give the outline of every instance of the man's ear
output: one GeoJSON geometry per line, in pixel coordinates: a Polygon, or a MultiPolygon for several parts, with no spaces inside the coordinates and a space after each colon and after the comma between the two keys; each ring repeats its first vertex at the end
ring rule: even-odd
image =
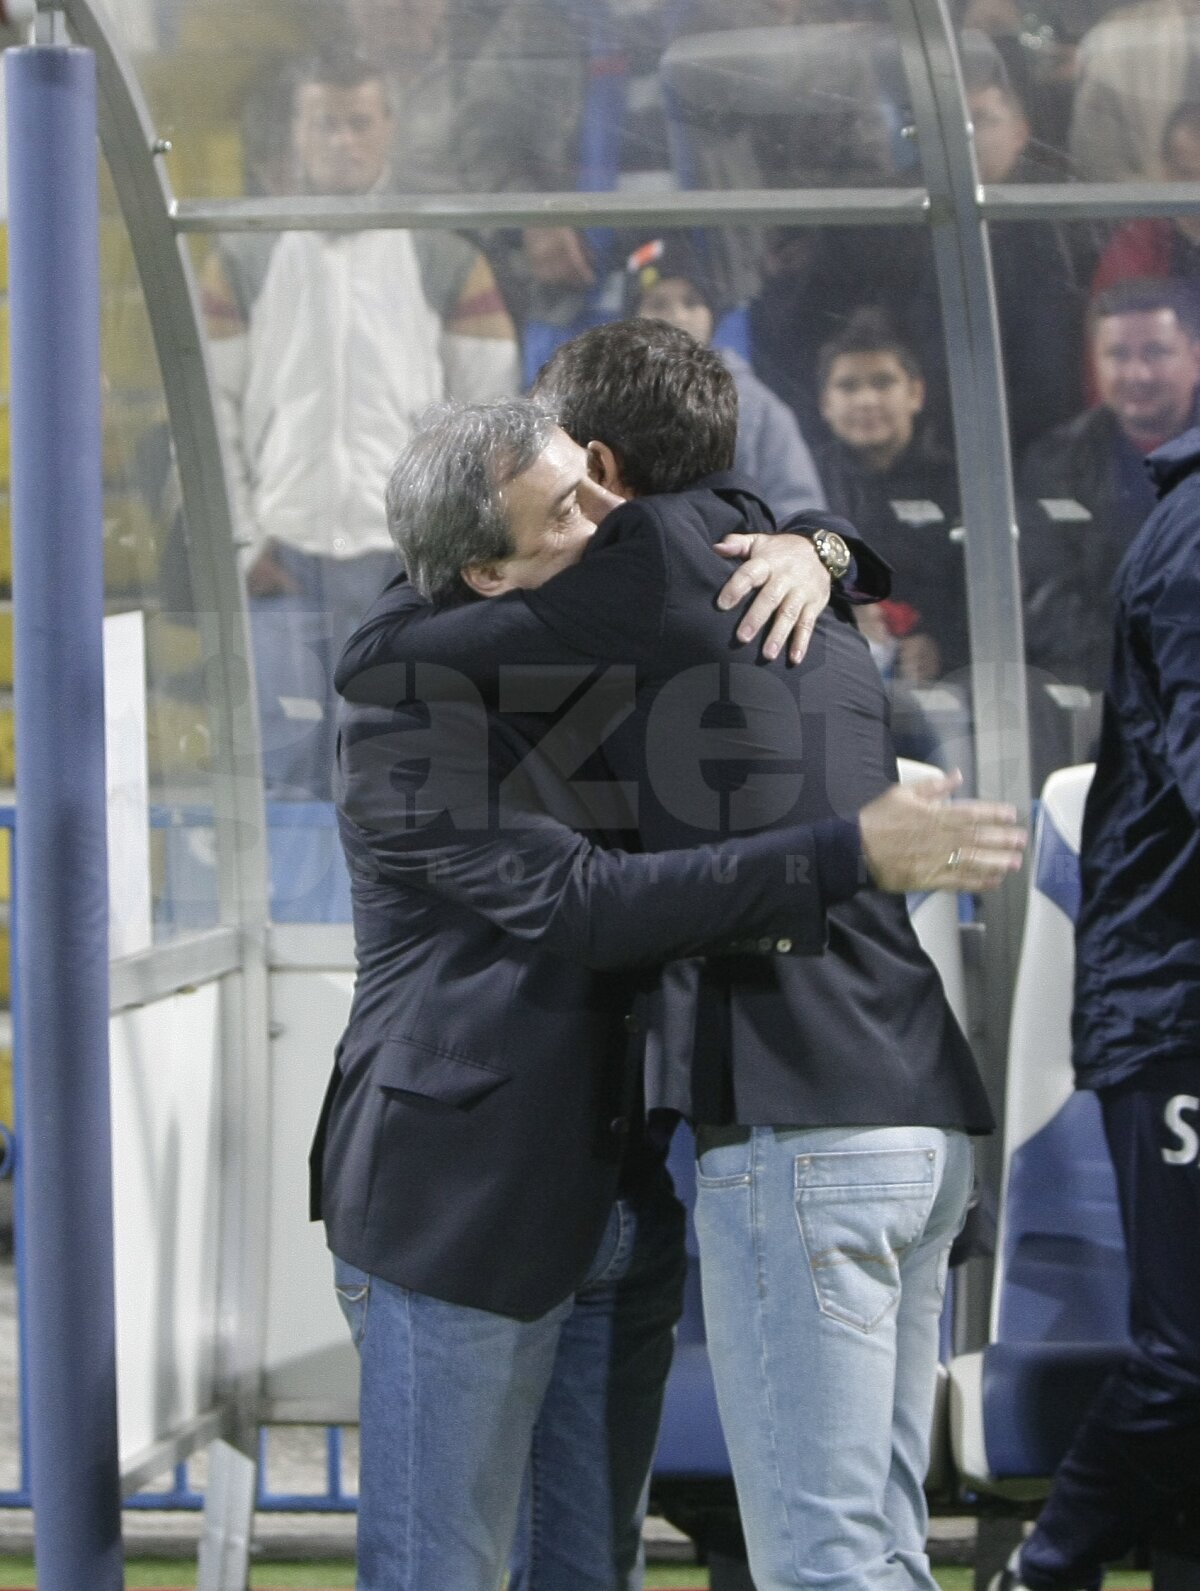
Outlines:
{"type": "Polygon", "coordinates": [[[512,588],[507,574],[502,565],[485,563],[465,566],[461,571],[461,578],[468,587],[484,598],[496,597],[512,588]]]}
{"type": "Polygon", "coordinates": [[[628,498],[633,495],[623,482],[617,458],[611,447],[601,441],[590,441],[587,446],[588,470],[589,478],[617,495],[628,498]]]}

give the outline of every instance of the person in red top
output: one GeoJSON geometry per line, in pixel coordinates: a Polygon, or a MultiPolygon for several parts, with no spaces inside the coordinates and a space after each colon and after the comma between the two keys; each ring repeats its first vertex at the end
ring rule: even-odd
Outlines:
{"type": "MultiPolygon", "coordinates": [[[[1118,282],[1138,278],[1178,278],[1191,280],[1200,292],[1200,217],[1191,214],[1172,217],[1145,217],[1136,219],[1117,230],[1101,255],[1091,286],[1094,298],[1118,282]]],[[[1169,181],[1200,181],[1200,101],[1184,101],[1172,112],[1164,130],[1162,154],[1163,172],[1169,181]]]]}

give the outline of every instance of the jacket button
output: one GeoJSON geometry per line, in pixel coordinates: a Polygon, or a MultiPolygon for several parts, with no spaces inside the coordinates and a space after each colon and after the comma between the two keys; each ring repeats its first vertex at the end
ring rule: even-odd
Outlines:
{"type": "Polygon", "coordinates": [[[619,1116],[612,1119],[610,1123],[610,1130],[614,1136],[620,1137],[624,1137],[628,1135],[630,1130],[630,1122],[628,1118],[623,1116],[619,1116]]]}
{"type": "Polygon", "coordinates": [[[627,1033],[635,1034],[641,1031],[641,1026],[638,1020],[632,1013],[627,1013],[624,1018],[624,1026],[627,1033]]]}
{"type": "Polygon", "coordinates": [[[793,947],[793,941],[789,938],[781,938],[776,943],[775,948],[778,953],[785,954],[789,953],[793,947]]]}
{"type": "Polygon", "coordinates": [[[774,946],[774,941],[768,937],[762,937],[757,942],[757,947],[760,952],[766,953],[771,951],[774,946]]]}

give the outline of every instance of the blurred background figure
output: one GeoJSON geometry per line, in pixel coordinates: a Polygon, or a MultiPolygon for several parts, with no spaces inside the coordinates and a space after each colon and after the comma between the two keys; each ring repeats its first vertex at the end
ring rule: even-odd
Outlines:
{"type": "Polygon", "coordinates": [[[467,69],[503,8],[502,0],[354,0],[343,0],[346,19],[355,48],[379,65],[384,74],[395,128],[390,164],[390,183],[397,191],[456,192],[464,186],[460,138],[467,69]]]}
{"type": "MultiPolygon", "coordinates": [[[[267,782],[270,795],[328,800],[333,757],[332,666],[351,628],[397,567],[382,508],[386,475],[423,409],[446,395],[473,401],[514,392],[519,379],[515,333],[489,266],[477,249],[453,233],[370,230],[356,233],[290,232],[277,239],[253,302],[230,281],[227,256],[217,252],[206,265],[204,287],[218,395],[234,468],[239,533],[245,542],[267,782]]],[[[383,191],[389,183],[397,127],[381,67],[352,52],[333,50],[298,67],[291,88],[293,148],[305,191],[333,196],[383,191]]]]}
{"type": "MultiPolygon", "coordinates": [[[[1200,216],[1186,215],[1173,217],[1146,217],[1132,221],[1118,229],[1101,255],[1092,283],[1093,294],[1100,294],[1118,281],[1136,278],[1176,278],[1187,282],[1200,295],[1200,216]]],[[[1161,156],[1163,174],[1168,180],[1200,182],[1200,100],[1193,99],[1179,103],[1169,115],[1164,129],[1161,156]]]]}
{"type": "MultiPolygon", "coordinates": [[[[1090,227],[1072,234],[1068,228],[1055,223],[1016,221],[989,230],[1012,444],[1017,454],[1035,437],[1074,414],[1082,404],[1083,322],[1087,300],[1086,283],[1095,258],[1090,227]]],[[[985,184],[1060,182],[1069,176],[1066,158],[1034,141],[1027,110],[999,57],[976,50],[963,64],[979,176],[985,184]]]]}
{"type": "Polygon", "coordinates": [[[925,417],[926,388],[919,359],[881,311],[864,307],[821,349],[818,374],[821,412],[834,438],[818,455],[832,510],[847,517],[894,568],[892,601],[868,610],[869,636],[879,644],[881,621],[892,644],[891,671],[909,683],[926,684],[969,663],[959,496],[953,459],[925,417]]]}
{"type": "Polygon", "coordinates": [[[1156,500],[1144,462],[1149,453],[1197,423],[1197,385],[1200,381],[1200,319],[1194,298],[1180,284],[1168,281],[1132,281],[1115,284],[1095,301],[1088,316],[1089,344],[1098,393],[1098,403],[1031,446],[1018,472],[1018,491],[1025,503],[1021,546],[1028,660],[1065,680],[1099,691],[1107,678],[1112,630],[1111,585],[1117,566],[1156,500]]]}
{"type": "MultiPolygon", "coordinates": [[[[733,349],[717,349],[733,376],[738,395],[737,471],[755,481],[779,522],[796,512],[827,507],[816,465],[791,410],[757,377],[746,359],[733,349]]],[[[677,232],[644,244],[629,257],[629,313],[664,320],[689,333],[704,346],[711,345],[720,307],[711,276],[698,251],[685,234],[677,232]]]]}
{"type": "MultiPolygon", "coordinates": [[[[722,0],[694,0],[672,7],[663,0],[509,0],[468,70],[459,136],[466,185],[480,192],[575,190],[667,191],[679,185],[673,166],[659,64],[671,30],[728,27],[731,21],[722,0]]],[[[488,242],[504,291],[530,344],[525,363],[528,377],[569,334],[622,314],[625,259],[639,237],[601,227],[583,230],[558,226],[511,232],[488,242]]]]}
{"type": "Polygon", "coordinates": [[[1080,42],[1069,138],[1070,157],[1081,178],[1094,181],[1154,180],[1163,176],[1160,160],[1166,126],[1172,107],[1195,96],[1200,65],[1200,4],[1195,0],[1139,0],[1117,8],[1089,29],[1080,42]]]}

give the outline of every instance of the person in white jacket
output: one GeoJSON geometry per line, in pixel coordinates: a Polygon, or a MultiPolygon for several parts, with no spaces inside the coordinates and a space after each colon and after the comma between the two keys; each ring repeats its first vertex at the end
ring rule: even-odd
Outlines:
{"type": "MultiPolygon", "coordinates": [[[[220,251],[206,263],[203,286],[218,394],[232,467],[238,534],[244,549],[260,706],[265,774],[270,797],[330,799],[334,741],[332,675],[339,650],[360,616],[397,568],[383,507],[386,477],[423,411],[444,397],[475,401],[516,393],[520,368],[513,324],[483,254],[456,235],[373,229],[354,232],[286,232],[277,241],[257,295],[247,304],[220,251]]],[[[328,196],[386,191],[396,129],[382,70],[361,56],[339,51],[312,59],[296,71],[291,104],[297,159],[307,191],[328,196]]]]}

